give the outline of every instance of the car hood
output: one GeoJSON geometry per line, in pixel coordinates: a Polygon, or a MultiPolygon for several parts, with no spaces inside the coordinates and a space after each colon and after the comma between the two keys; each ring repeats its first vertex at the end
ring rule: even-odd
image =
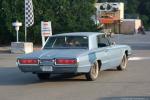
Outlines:
{"type": "Polygon", "coordinates": [[[18,59],[46,59],[61,58],[76,58],[80,55],[88,51],[89,50],[83,49],[53,49],[49,50],[42,50],[34,52],[29,54],[25,54],[18,57],[18,59]]]}

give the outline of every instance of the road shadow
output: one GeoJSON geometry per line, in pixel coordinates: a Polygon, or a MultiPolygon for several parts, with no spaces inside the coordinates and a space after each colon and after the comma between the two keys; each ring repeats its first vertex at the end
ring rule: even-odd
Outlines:
{"type": "MultiPolygon", "coordinates": [[[[37,84],[47,82],[53,83],[54,82],[61,82],[59,83],[68,82],[90,82],[86,80],[85,75],[81,74],[52,74],[50,78],[47,80],[43,81],[39,80],[37,76],[35,74],[29,73],[24,73],[19,70],[19,68],[15,67],[0,67],[0,86],[2,85],[6,86],[4,85],[24,85],[37,84]]],[[[103,74],[107,72],[113,72],[118,70],[114,69],[109,69],[104,71],[103,70],[103,74]]],[[[102,75],[101,71],[100,74],[102,75]]]]}
{"type": "Polygon", "coordinates": [[[150,100],[150,96],[125,96],[121,97],[104,97],[97,100],[150,100]]]}
{"type": "Polygon", "coordinates": [[[46,81],[51,82],[83,82],[87,81],[84,76],[83,74],[53,74],[48,81],[47,79],[46,81]]]}
{"type": "Polygon", "coordinates": [[[6,67],[8,68],[4,67],[0,67],[0,86],[2,85],[6,86],[4,85],[25,85],[36,84],[46,82],[80,82],[78,81],[83,82],[87,81],[86,80],[83,75],[79,74],[59,74],[55,75],[55,74],[51,76],[49,80],[41,81],[39,80],[35,74],[29,73],[24,73],[20,71],[17,67],[6,67]]]}
{"type": "Polygon", "coordinates": [[[35,77],[34,79],[34,75],[27,73],[28,74],[21,73],[17,67],[6,67],[8,68],[4,67],[0,67],[0,86],[3,85],[25,85],[37,83],[38,81],[35,77]]]}
{"type": "Polygon", "coordinates": [[[108,69],[103,71],[111,71],[111,72],[115,71],[120,72],[116,69],[108,69]]]}

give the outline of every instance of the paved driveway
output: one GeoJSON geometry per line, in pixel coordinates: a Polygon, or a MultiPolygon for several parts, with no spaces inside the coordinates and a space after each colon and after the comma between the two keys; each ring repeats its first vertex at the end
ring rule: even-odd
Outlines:
{"type": "MultiPolygon", "coordinates": [[[[131,58],[130,57],[129,62],[127,70],[123,71],[117,71],[114,69],[109,70],[101,72],[99,78],[95,81],[92,82],[86,81],[84,76],[83,75],[75,76],[70,76],[64,75],[62,76],[58,75],[54,76],[48,81],[43,82],[39,81],[37,77],[36,76],[29,73],[26,74],[21,72],[20,71],[16,66],[15,64],[16,58],[19,54],[10,54],[6,52],[4,53],[0,53],[0,100],[150,100],[150,77],[149,79],[150,73],[150,45],[148,44],[150,40],[150,36],[148,42],[147,38],[145,42],[143,39],[139,39],[137,38],[141,38],[139,34],[138,36],[134,36],[139,40],[134,41],[132,40],[133,36],[132,37],[128,36],[125,37],[121,36],[119,38],[124,44],[129,43],[133,48],[133,54],[131,58]],[[138,45],[138,43],[143,43],[142,45],[138,45]],[[131,41],[124,41],[128,39],[131,41]],[[127,39],[125,38],[128,37],[127,39]]],[[[149,34],[144,37],[148,38],[149,34]]]]}

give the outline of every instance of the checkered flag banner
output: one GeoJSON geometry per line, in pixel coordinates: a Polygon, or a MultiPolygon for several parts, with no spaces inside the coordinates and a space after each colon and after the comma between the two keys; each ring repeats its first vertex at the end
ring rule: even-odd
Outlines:
{"type": "Polygon", "coordinates": [[[34,24],[34,20],[33,7],[32,0],[25,0],[25,26],[28,27],[32,26],[34,24]]]}

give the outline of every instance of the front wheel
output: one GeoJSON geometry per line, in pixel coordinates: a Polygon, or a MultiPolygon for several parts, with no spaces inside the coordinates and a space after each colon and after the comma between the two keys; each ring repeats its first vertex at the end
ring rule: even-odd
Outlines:
{"type": "Polygon", "coordinates": [[[95,62],[91,67],[90,72],[85,74],[87,80],[89,81],[93,81],[97,79],[99,73],[99,69],[98,62],[95,62]]]}
{"type": "Polygon", "coordinates": [[[117,67],[117,70],[121,70],[119,71],[125,70],[127,66],[128,59],[126,55],[126,53],[123,57],[121,64],[117,67]]]}
{"type": "Polygon", "coordinates": [[[50,76],[50,73],[37,73],[37,77],[41,80],[48,80],[50,76]]]}

